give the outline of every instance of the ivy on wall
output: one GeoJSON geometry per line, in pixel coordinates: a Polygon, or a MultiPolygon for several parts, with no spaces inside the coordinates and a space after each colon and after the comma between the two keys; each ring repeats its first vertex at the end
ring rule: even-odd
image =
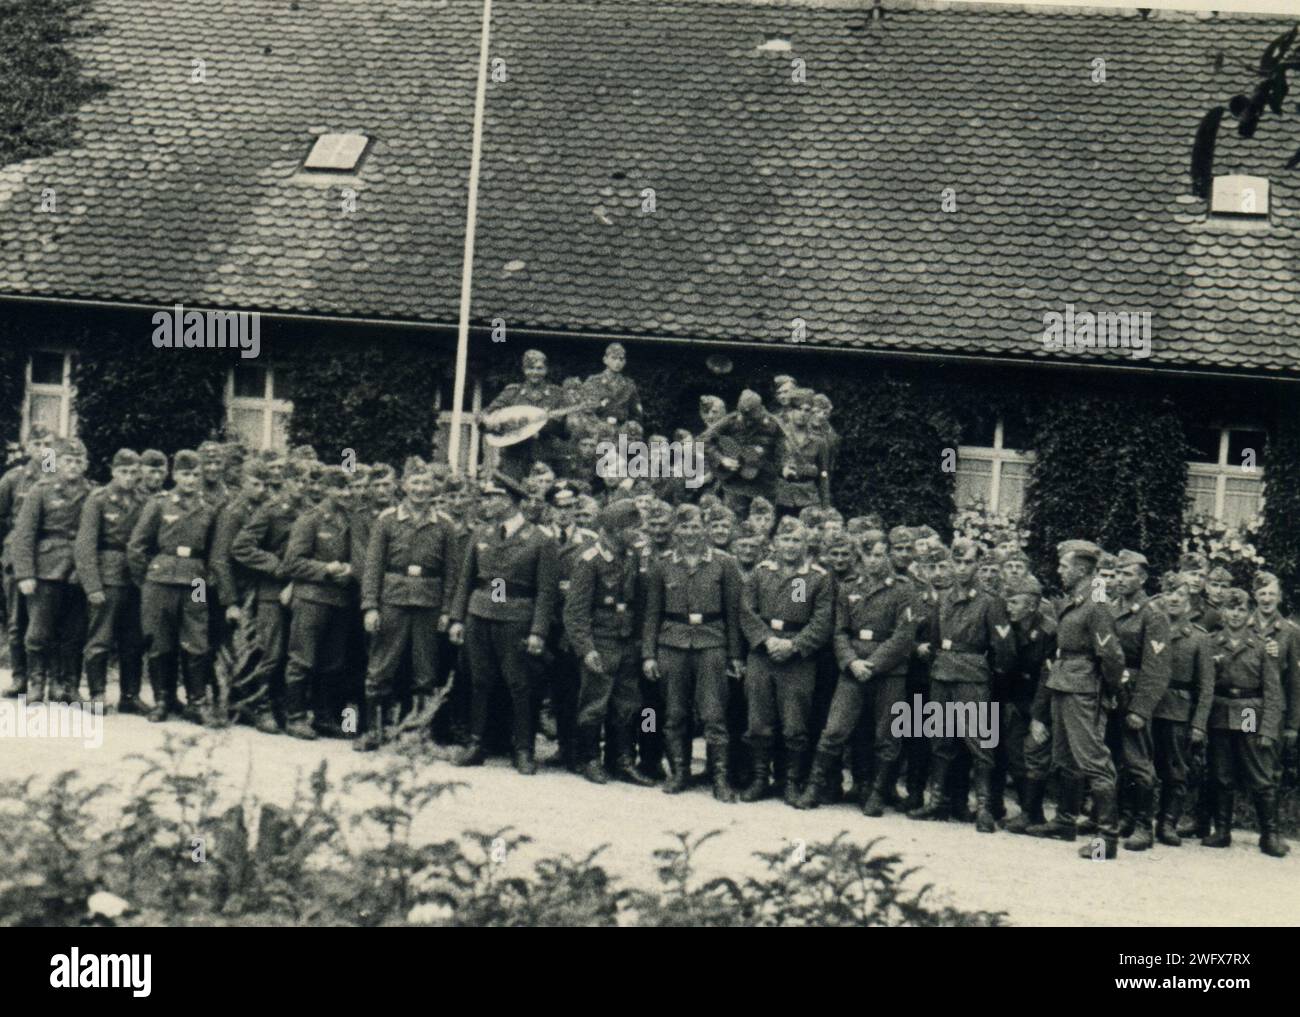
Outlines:
{"type": "Polygon", "coordinates": [[[1300,604],[1300,416],[1293,407],[1282,404],[1277,407],[1276,424],[1270,437],[1267,452],[1265,502],[1262,527],[1259,534],[1260,549],[1270,569],[1278,575],[1288,602],[1294,611],[1300,604]]]}

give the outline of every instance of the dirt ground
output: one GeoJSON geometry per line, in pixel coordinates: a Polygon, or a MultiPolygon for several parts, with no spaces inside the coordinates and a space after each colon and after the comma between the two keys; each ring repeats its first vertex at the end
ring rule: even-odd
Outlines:
{"type": "MultiPolygon", "coordinates": [[[[1300,919],[1300,845],[1283,861],[1262,856],[1254,833],[1235,834],[1233,848],[1222,852],[1190,844],[1178,849],[1162,847],[1102,864],[1076,858],[1073,846],[1006,834],[978,835],[970,825],[920,823],[892,813],[873,821],[846,804],[801,813],[773,800],[751,805],[716,803],[704,788],[677,797],[618,783],[599,788],[563,771],[545,770],[528,779],[515,773],[503,759],[479,769],[458,769],[442,761],[429,762],[431,779],[466,782],[468,787],[438,801],[422,834],[441,838],[467,830],[488,832],[508,826],[534,839],[505,864],[527,868],[535,856],[565,853],[578,858],[605,843],[601,864],[628,883],[655,886],[654,849],[671,845],[670,831],[724,832],[702,848],[697,860],[701,876],[759,874],[764,867],[752,852],[828,840],[841,831],[861,840],[884,837],[883,848],[900,853],[948,902],[962,908],[1006,912],[1012,923],[1026,925],[1295,925],[1300,919]]],[[[335,786],[348,772],[375,767],[378,756],[357,754],[343,741],[305,742],[237,728],[217,734],[216,759],[232,801],[250,792],[258,800],[288,805],[296,782],[325,759],[335,786]]],[[[124,787],[138,766],[125,757],[159,749],[166,730],[197,730],[177,722],[156,726],[139,717],[106,717],[103,745],[93,749],[68,739],[0,738],[0,773],[12,778],[76,768],[96,779],[120,779],[124,787]]]]}

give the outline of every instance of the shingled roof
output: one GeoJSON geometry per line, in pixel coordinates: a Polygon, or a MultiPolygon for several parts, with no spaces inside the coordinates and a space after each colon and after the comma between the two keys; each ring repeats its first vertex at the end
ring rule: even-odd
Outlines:
{"type": "MultiPolygon", "coordinates": [[[[472,317],[527,329],[788,344],[794,318],[804,319],[809,345],[1024,358],[1062,357],[1041,347],[1045,311],[1152,311],[1154,366],[1300,374],[1297,239],[1300,175],[1280,168],[1300,140],[1296,116],[1243,143],[1226,124],[1215,169],[1272,179],[1272,226],[1238,233],[1205,225],[1205,203],[1187,196],[1190,143],[1202,113],[1250,83],[1245,70],[1288,20],[1101,12],[890,8],[879,21],[863,6],[645,0],[495,0],[492,51],[506,72],[488,91],[472,317]],[[792,81],[793,60],[803,61],[806,81],[792,81]],[[1105,60],[1105,82],[1092,81],[1096,59],[1105,60]],[[949,187],[957,210],[940,207],[949,187]]],[[[90,70],[113,87],[81,110],[78,147],[0,170],[0,292],[450,323],[456,320],[480,7],[474,0],[209,0],[96,0],[103,31],[78,44],[90,70]],[[307,179],[298,171],[314,135],[355,130],[375,139],[356,177],[307,179]],[[58,191],[58,213],[37,212],[45,187],[58,191]],[[356,191],[356,213],[341,212],[341,186],[356,191]],[[205,60],[206,83],[191,83],[194,59],[205,60]]]]}

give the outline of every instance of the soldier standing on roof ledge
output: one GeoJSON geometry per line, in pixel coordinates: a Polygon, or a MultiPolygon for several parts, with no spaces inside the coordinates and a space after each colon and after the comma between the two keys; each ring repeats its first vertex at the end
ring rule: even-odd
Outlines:
{"type": "MultiPolygon", "coordinates": [[[[533,349],[525,352],[522,358],[524,381],[508,384],[486,408],[485,413],[516,406],[534,406],[550,411],[564,408],[564,394],[560,386],[547,381],[547,357],[540,351],[533,349]]],[[[534,462],[555,460],[563,451],[560,441],[562,422],[557,419],[548,422],[542,432],[524,441],[502,447],[498,467],[503,474],[517,480],[525,479],[534,462]]]]}
{"type": "Polygon", "coordinates": [[[622,373],[626,365],[626,351],[621,343],[612,343],[606,347],[603,359],[605,370],[586,378],[583,396],[595,404],[591,412],[607,425],[617,427],[628,421],[640,421],[642,417],[642,408],[636,384],[622,373]]]}

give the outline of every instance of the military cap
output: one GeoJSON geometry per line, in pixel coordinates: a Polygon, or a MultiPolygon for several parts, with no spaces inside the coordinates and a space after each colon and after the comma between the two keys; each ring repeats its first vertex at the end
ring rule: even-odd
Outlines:
{"type": "Polygon", "coordinates": [[[774,390],[779,391],[787,387],[792,387],[796,384],[795,379],[791,376],[782,374],[774,377],[773,382],[774,390]]]}
{"type": "Polygon", "coordinates": [[[964,558],[972,554],[977,561],[983,558],[984,552],[983,545],[972,539],[964,537],[959,537],[952,540],[951,553],[954,558],[960,557],[964,558]]]}
{"type": "Polygon", "coordinates": [[[323,488],[327,490],[341,490],[347,488],[349,481],[349,474],[340,465],[331,465],[320,468],[320,478],[323,488]]]}
{"type": "Polygon", "coordinates": [[[75,437],[68,437],[59,441],[57,446],[62,455],[69,456],[75,456],[81,458],[85,458],[87,454],[86,448],[83,442],[79,439],[75,437]]]}
{"type": "Polygon", "coordinates": [[[760,514],[766,514],[770,515],[776,513],[773,504],[767,499],[761,495],[752,498],[749,507],[749,515],[760,514]]]}
{"type": "Polygon", "coordinates": [[[917,538],[913,530],[909,527],[900,525],[894,527],[889,530],[888,539],[891,546],[899,546],[905,544],[912,544],[917,538]]]}
{"type": "Polygon", "coordinates": [[[869,549],[878,543],[884,543],[888,546],[888,541],[885,532],[877,528],[862,530],[856,535],[845,533],[852,539],[856,539],[857,543],[864,549],[869,549]]]}
{"type": "Polygon", "coordinates": [[[237,441],[230,441],[221,446],[226,463],[239,464],[245,461],[248,451],[244,445],[237,441]]]}
{"type": "Polygon", "coordinates": [[[615,531],[638,525],[640,521],[640,514],[633,503],[626,500],[610,503],[601,510],[597,518],[597,525],[602,529],[615,531]]]}
{"type": "Polygon", "coordinates": [[[1175,570],[1168,570],[1161,575],[1160,580],[1160,588],[1162,593],[1171,593],[1178,589],[1187,587],[1189,584],[1189,578],[1186,573],[1175,570]]]}
{"type": "Polygon", "coordinates": [[[548,499],[555,508],[568,508],[576,504],[577,496],[567,482],[562,481],[551,489],[548,495],[548,499]]]}
{"type": "Polygon", "coordinates": [[[305,444],[300,444],[292,448],[290,452],[290,458],[295,460],[318,461],[319,458],[316,451],[311,445],[305,444]]]}
{"type": "Polygon", "coordinates": [[[524,352],[522,359],[524,366],[545,366],[547,362],[546,354],[533,348],[524,352]]]}
{"type": "Polygon", "coordinates": [[[1130,565],[1139,565],[1146,569],[1149,564],[1146,556],[1138,552],[1127,549],[1122,549],[1114,555],[1116,561],[1117,567],[1126,567],[1130,565]]]}
{"type": "Polygon", "coordinates": [[[120,467],[134,466],[140,464],[140,455],[133,450],[128,448],[120,448],[113,456],[111,462],[111,466],[115,468],[120,467]]]}
{"type": "Polygon", "coordinates": [[[839,510],[833,507],[826,507],[822,509],[822,523],[831,522],[844,525],[844,516],[839,510]]]}
{"type": "Polygon", "coordinates": [[[646,516],[648,520],[664,521],[671,520],[673,513],[673,508],[671,504],[657,498],[647,509],[646,516]]]}
{"type": "Polygon", "coordinates": [[[1029,558],[1023,549],[1017,548],[1010,550],[1003,550],[1001,553],[1001,560],[1004,564],[1012,561],[1029,562],[1029,558]]]}
{"type": "Polygon", "coordinates": [[[287,465],[288,470],[298,479],[302,481],[311,481],[318,480],[324,467],[318,461],[302,460],[290,460],[287,465]]]}
{"type": "Polygon", "coordinates": [[[368,464],[357,462],[352,465],[351,469],[347,471],[354,481],[368,481],[372,471],[372,467],[368,464]]]}
{"type": "Polygon", "coordinates": [[[1185,571],[1205,571],[1208,567],[1208,560],[1205,555],[1198,552],[1184,552],[1179,559],[1179,569],[1185,571]]]}
{"type": "Polygon", "coordinates": [[[821,545],[821,549],[823,553],[835,548],[848,548],[855,551],[859,546],[855,538],[846,531],[839,531],[823,539],[821,545]]]}
{"type": "Polygon", "coordinates": [[[154,467],[167,466],[168,461],[166,455],[161,451],[154,449],[148,449],[143,452],[140,457],[140,461],[142,465],[154,467]]]}
{"type": "Polygon", "coordinates": [[[222,446],[214,440],[205,440],[199,444],[197,451],[200,457],[203,462],[213,462],[222,460],[224,454],[222,446]]]}
{"type": "Polygon", "coordinates": [[[1207,575],[1207,581],[1231,584],[1234,580],[1232,573],[1226,568],[1220,565],[1213,568],[1207,575]]]}
{"type": "Polygon", "coordinates": [[[702,495],[699,499],[698,504],[699,509],[703,512],[709,511],[713,506],[722,504],[721,499],[715,494],[710,493],[702,495]]]}
{"type": "Polygon", "coordinates": [[[1097,561],[1099,570],[1114,571],[1118,569],[1119,563],[1116,555],[1106,551],[1102,551],[1097,561]]]}
{"type": "Polygon", "coordinates": [[[1261,571],[1254,576],[1252,584],[1252,590],[1257,591],[1266,588],[1280,585],[1278,577],[1271,572],[1261,571]]]}
{"type": "Polygon", "coordinates": [[[737,410],[741,412],[748,412],[763,408],[762,400],[759,394],[750,389],[745,389],[741,393],[737,402],[737,410]]]}
{"type": "Polygon", "coordinates": [[[1058,543],[1057,548],[1058,557],[1070,554],[1096,562],[1101,558],[1103,552],[1096,544],[1090,541],[1078,539],[1072,539],[1058,543]]]}
{"type": "Polygon", "coordinates": [[[822,393],[817,393],[813,395],[812,404],[815,409],[822,409],[829,412],[833,409],[833,404],[829,397],[822,393]]]}
{"type": "Polygon", "coordinates": [[[269,473],[266,463],[258,459],[253,459],[245,462],[242,467],[243,476],[265,483],[269,477],[269,473]]]}
{"type": "Polygon", "coordinates": [[[396,481],[396,471],[390,464],[384,463],[372,464],[369,468],[369,478],[372,482],[377,481],[396,481]]]}
{"type": "Polygon", "coordinates": [[[870,520],[865,516],[854,516],[847,519],[845,526],[848,533],[855,535],[863,533],[869,530],[878,528],[871,525],[870,520]]]}
{"type": "Polygon", "coordinates": [[[815,394],[813,390],[808,388],[795,388],[790,395],[790,401],[793,405],[805,407],[810,407],[815,394]]]}
{"type": "Polygon", "coordinates": [[[923,524],[912,528],[913,539],[928,539],[939,540],[940,536],[936,530],[927,524],[923,524]]]}
{"type": "Polygon", "coordinates": [[[1231,588],[1225,596],[1224,603],[1224,607],[1241,608],[1248,608],[1250,603],[1250,598],[1246,591],[1238,588],[1231,588]]]}
{"type": "Polygon", "coordinates": [[[575,512],[579,513],[588,512],[596,512],[600,508],[599,503],[595,497],[588,493],[577,495],[575,506],[575,512]]]}
{"type": "Polygon", "coordinates": [[[778,538],[784,536],[794,536],[806,538],[807,534],[806,529],[800,521],[792,516],[785,516],[778,522],[774,536],[778,538]]]}
{"type": "Polygon", "coordinates": [[[924,556],[924,563],[929,564],[934,564],[945,561],[950,561],[952,556],[950,550],[940,542],[936,542],[927,544],[924,556]]]}
{"type": "Polygon", "coordinates": [[[707,410],[711,410],[719,412],[725,412],[725,403],[721,398],[715,395],[702,395],[699,401],[699,407],[702,414],[707,410]]]}
{"type": "Polygon", "coordinates": [[[798,518],[803,525],[810,527],[819,527],[823,519],[822,510],[817,506],[805,506],[799,513],[798,518]]]}
{"type": "Polygon", "coordinates": [[[623,345],[618,342],[608,344],[605,350],[605,355],[611,355],[609,354],[620,355],[626,357],[626,351],[623,345]]]}
{"type": "Polygon", "coordinates": [[[201,461],[197,452],[187,449],[175,452],[172,459],[172,467],[173,471],[190,471],[199,469],[201,461]]]}
{"type": "Polygon", "coordinates": [[[688,522],[702,522],[703,516],[698,506],[687,503],[678,506],[674,513],[674,523],[678,525],[688,522]]]}
{"type": "Polygon", "coordinates": [[[1025,595],[1042,596],[1042,588],[1038,579],[1031,574],[1027,574],[1005,580],[1002,588],[1003,596],[1008,597],[1018,595],[1025,595]]]}

